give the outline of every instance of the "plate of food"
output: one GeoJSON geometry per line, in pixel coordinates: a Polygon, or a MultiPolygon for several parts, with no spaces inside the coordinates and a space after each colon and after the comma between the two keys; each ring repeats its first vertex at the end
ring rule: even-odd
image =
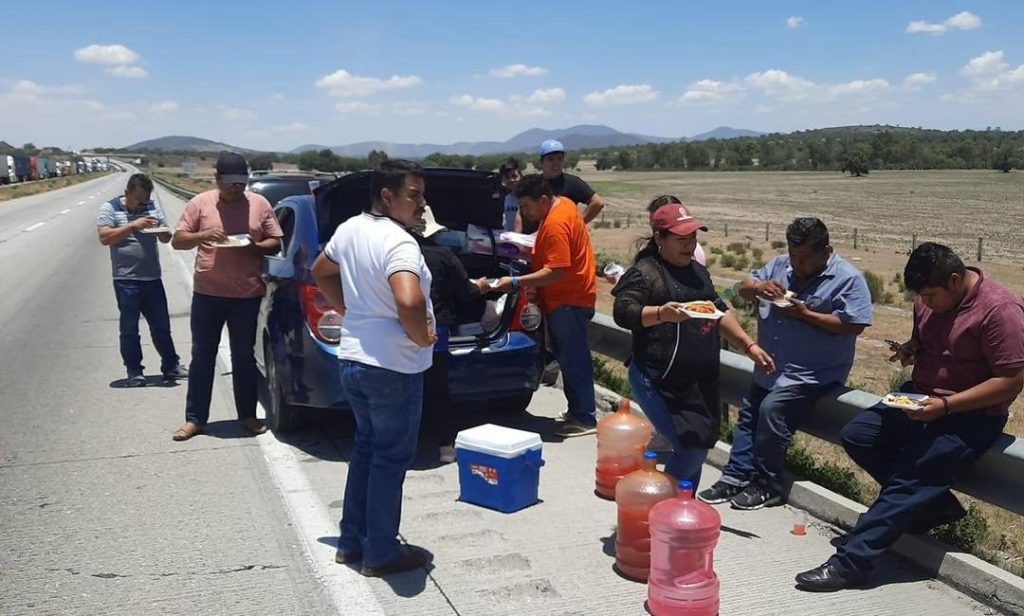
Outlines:
{"type": "Polygon", "coordinates": [[[678,309],[682,312],[686,314],[691,318],[717,320],[723,317],[725,313],[718,309],[716,305],[710,301],[702,300],[700,301],[693,301],[680,304],[678,309]]]}
{"type": "Polygon", "coordinates": [[[216,248],[237,248],[249,246],[251,242],[248,234],[237,234],[226,236],[225,242],[211,243],[210,246],[216,248]]]}
{"type": "Polygon", "coordinates": [[[881,401],[884,405],[894,408],[905,410],[922,410],[925,401],[931,396],[923,394],[918,394],[899,392],[891,392],[883,397],[881,401]]]}
{"type": "Polygon", "coordinates": [[[771,303],[778,307],[783,308],[787,308],[793,305],[793,298],[797,297],[793,291],[787,290],[783,297],[771,301],[771,303]]]}
{"type": "Polygon", "coordinates": [[[141,233],[150,234],[171,233],[172,229],[163,225],[158,227],[154,227],[141,229],[141,233]]]}

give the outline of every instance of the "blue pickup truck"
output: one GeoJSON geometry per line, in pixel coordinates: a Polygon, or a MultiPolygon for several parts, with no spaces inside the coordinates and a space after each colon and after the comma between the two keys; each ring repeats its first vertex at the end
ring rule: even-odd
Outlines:
{"type": "MultiPolygon", "coordinates": [[[[274,208],[284,234],[280,254],[264,258],[264,276],[268,289],[261,305],[256,355],[268,389],[267,423],[274,431],[285,432],[300,425],[303,408],[347,408],[345,394],[339,378],[336,354],[340,333],[340,317],[329,305],[310,274],[313,263],[339,224],[370,207],[370,171],[346,175],[316,189],[313,194],[284,197],[274,208]]],[[[513,292],[504,297],[494,294],[481,298],[476,304],[459,307],[460,321],[450,340],[450,382],[453,401],[479,401],[512,411],[525,409],[540,383],[543,367],[544,331],[541,312],[523,293],[513,292]]],[[[439,223],[457,235],[472,224],[485,229],[501,229],[502,209],[499,178],[494,173],[456,169],[425,169],[426,197],[439,223]]],[[[494,277],[527,271],[526,263],[507,257],[466,252],[457,248],[453,249],[471,277],[494,277]]]]}

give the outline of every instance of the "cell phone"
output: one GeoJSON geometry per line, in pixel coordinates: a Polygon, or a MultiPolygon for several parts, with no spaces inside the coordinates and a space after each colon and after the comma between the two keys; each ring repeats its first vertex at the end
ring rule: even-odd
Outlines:
{"type": "Polygon", "coordinates": [[[887,343],[890,348],[895,351],[902,347],[902,343],[891,339],[885,339],[884,342],[887,343]]]}

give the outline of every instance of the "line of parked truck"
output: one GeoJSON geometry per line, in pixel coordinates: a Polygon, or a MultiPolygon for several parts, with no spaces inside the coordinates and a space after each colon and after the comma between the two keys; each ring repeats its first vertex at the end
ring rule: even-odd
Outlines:
{"type": "Polygon", "coordinates": [[[0,185],[67,176],[72,175],[106,171],[109,165],[107,161],[96,158],[75,160],[57,160],[49,157],[0,154],[0,185]]]}

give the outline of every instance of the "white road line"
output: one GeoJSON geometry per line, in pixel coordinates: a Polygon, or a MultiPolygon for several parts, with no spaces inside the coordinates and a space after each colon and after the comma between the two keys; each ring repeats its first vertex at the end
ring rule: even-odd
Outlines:
{"type": "Polygon", "coordinates": [[[46,223],[44,222],[39,222],[29,227],[24,229],[24,232],[30,232],[44,225],[46,223]]]}
{"type": "Polygon", "coordinates": [[[76,204],[78,205],[83,205],[87,202],[83,201],[81,201],[76,204]]]}
{"type": "MultiPolygon", "coordinates": [[[[302,542],[306,557],[315,576],[325,587],[339,615],[356,614],[363,616],[385,616],[385,612],[364,577],[352,568],[334,563],[335,548],[319,541],[320,537],[337,535],[338,527],[331,520],[325,507],[289,446],[279,440],[269,431],[264,435],[256,437],[286,510],[302,542]]],[[[178,271],[187,289],[192,292],[193,284],[192,275],[180,252],[165,246],[178,266],[178,271]]],[[[217,356],[225,371],[231,372],[230,347],[221,346],[217,356]]],[[[266,417],[265,409],[257,401],[257,412],[266,417]]]]}
{"type": "Polygon", "coordinates": [[[66,214],[72,210],[70,209],[65,209],[60,212],[61,216],[62,215],[66,214]]]}
{"type": "Polygon", "coordinates": [[[95,199],[95,198],[94,194],[93,196],[89,196],[88,199],[95,199]]]}

